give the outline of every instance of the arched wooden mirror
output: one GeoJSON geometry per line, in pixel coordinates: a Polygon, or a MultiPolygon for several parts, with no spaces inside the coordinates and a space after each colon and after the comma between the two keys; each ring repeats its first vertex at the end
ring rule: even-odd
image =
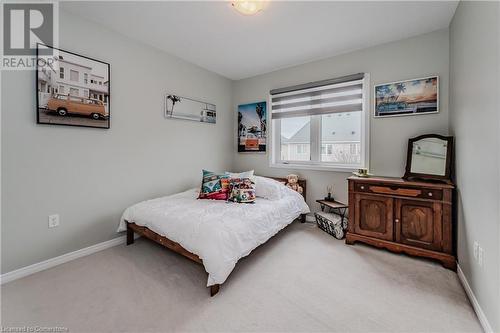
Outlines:
{"type": "Polygon", "coordinates": [[[449,136],[443,136],[435,134],[428,134],[409,139],[408,144],[406,171],[403,179],[416,179],[440,181],[447,183],[451,183],[451,166],[453,143],[453,137],[449,136]]]}

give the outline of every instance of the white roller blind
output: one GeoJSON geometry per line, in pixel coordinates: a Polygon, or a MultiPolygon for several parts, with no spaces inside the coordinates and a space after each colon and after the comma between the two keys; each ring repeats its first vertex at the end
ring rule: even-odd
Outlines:
{"type": "Polygon", "coordinates": [[[336,113],[343,112],[363,111],[363,94],[364,74],[360,73],[340,78],[309,83],[301,85],[272,90],[271,93],[271,103],[272,119],[276,119],[336,113]]]}

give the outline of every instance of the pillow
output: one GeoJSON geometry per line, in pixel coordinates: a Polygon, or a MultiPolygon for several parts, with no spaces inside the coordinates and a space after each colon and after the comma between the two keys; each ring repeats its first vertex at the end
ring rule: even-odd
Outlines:
{"type": "Polygon", "coordinates": [[[252,170],[248,171],[239,173],[227,172],[226,170],[225,175],[229,176],[229,178],[250,178],[254,177],[254,170],[252,170]]]}
{"type": "Polygon", "coordinates": [[[264,198],[270,200],[280,200],[283,196],[283,189],[285,185],[276,180],[264,177],[259,176],[255,176],[256,190],[256,196],[264,198]]]}
{"type": "Polygon", "coordinates": [[[203,170],[203,177],[202,181],[201,190],[198,199],[228,200],[229,192],[229,177],[225,175],[220,175],[210,171],[203,170]]]}
{"type": "Polygon", "coordinates": [[[228,181],[230,182],[229,188],[230,188],[229,200],[240,203],[254,203],[256,199],[255,190],[255,185],[254,181],[250,178],[232,178],[228,181]]]}

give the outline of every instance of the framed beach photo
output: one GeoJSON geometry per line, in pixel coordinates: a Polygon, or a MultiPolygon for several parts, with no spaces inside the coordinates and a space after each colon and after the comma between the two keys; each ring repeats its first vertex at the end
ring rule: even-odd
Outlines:
{"type": "Polygon", "coordinates": [[[238,106],[238,152],[266,152],[267,115],[266,102],[251,103],[238,106]]]}
{"type": "Polygon", "coordinates": [[[374,117],[381,117],[402,116],[426,114],[439,112],[439,76],[428,77],[408,80],[382,84],[374,86],[374,117]]]}
{"type": "Polygon", "coordinates": [[[187,120],[212,124],[216,124],[216,105],[211,103],[195,99],[172,94],[166,94],[165,113],[165,118],[170,119],[176,119],[187,120]]]}
{"type": "Polygon", "coordinates": [[[88,127],[110,129],[110,65],[105,62],[53,47],[37,43],[36,87],[37,91],[36,99],[37,124],[43,124],[88,127]],[[53,50],[52,57],[41,56],[39,51],[48,48],[53,50]]]}

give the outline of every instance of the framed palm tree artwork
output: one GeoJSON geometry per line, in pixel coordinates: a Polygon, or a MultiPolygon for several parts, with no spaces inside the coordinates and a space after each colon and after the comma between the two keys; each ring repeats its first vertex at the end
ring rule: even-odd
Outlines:
{"type": "Polygon", "coordinates": [[[437,75],[429,77],[407,80],[376,85],[374,89],[375,102],[374,109],[374,116],[379,117],[402,116],[435,113],[439,112],[439,79],[437,75]]]}
{"type": "Polygon", "coordinates": [[[266,102],[258,102],[238,106],[238,152],[265,152],[266,150],[267,117],[266,102]]]}

